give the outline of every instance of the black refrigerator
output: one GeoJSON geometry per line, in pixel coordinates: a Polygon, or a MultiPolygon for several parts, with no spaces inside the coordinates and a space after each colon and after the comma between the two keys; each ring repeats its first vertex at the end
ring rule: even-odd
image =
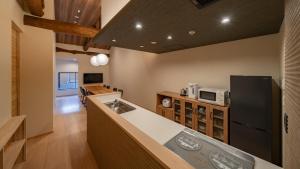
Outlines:
{"type": "Polygon", "coordinates": [[[281,135],[281,95],[280,89],[271,77],[267,76],[230,76],[230,113],[229,117],[230,121],[229,138],[230,145],[256,156],[280,166],[282,165],[282,148],[281,144],[282,140],[281,135]]]}

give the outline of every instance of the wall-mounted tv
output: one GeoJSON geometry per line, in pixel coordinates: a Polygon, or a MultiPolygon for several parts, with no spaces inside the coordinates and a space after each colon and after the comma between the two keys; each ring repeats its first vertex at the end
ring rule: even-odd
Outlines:
{"type": "Polygon", "coordinates": [[[103,83],[103,73],[84,73],[83,77],[84,81],[84,84],[99,83],[103,83]]]}

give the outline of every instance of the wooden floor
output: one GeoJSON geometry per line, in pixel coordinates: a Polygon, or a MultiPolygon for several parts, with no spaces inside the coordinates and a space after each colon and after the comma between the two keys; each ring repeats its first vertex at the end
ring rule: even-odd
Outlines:
{"type": "Polygon", "coordinates": [[[57,98],[56,103],[56,110],[54,114],[54,132],[50,134],[38,137],[28,140],[27,161],[21,164],[16,165],[14,169],[98,169],[95,161],[86,141],[86,113],[85,109],[81,105],[78,96],[71,96],[67,97],[57,98]]]}

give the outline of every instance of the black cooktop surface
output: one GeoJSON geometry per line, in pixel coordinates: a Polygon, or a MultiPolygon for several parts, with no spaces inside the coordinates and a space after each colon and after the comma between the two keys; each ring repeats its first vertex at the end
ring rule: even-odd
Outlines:
{"type": "Polygon", "coordinates": [[[185,130],[181,132],[164,145],[172,151],[177,154],[197,169],[253,169],[255,161],[254,158],[242,152],[239,152],[235,150],[225,150],[218,145],[210,142],[206,140],[198,133],[189,129],[185,129],[185,130]]]}

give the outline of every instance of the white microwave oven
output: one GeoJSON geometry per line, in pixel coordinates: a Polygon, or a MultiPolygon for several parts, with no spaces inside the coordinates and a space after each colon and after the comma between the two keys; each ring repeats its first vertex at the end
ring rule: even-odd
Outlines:
{"type": "Polygon", "coordinates": [[[229,92],[228,90],[220,89],[204,88],[202,88],[198,90],[198,100],[201,101],[205,102],[222,106],[224,106],[228,104],[229,92]]]}

